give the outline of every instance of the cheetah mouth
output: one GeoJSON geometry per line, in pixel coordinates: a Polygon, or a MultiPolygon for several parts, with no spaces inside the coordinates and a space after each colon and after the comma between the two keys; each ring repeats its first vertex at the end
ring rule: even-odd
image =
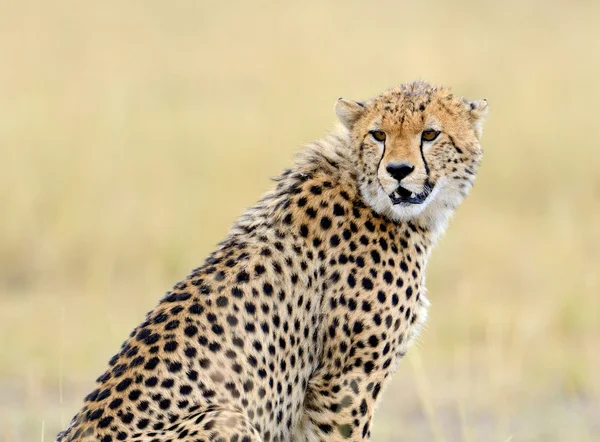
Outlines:
{"type": "Polygon", "coordinates": [[[406,204],[421,204],[425,202],[427,198],[431,193],[433,189],[433,185],[429,181],[425,183],[424,188],[422,192],[417,194],[411,191],[400,186],[393,192],[389,196],[393,204],[393,205],[406,204]]]}

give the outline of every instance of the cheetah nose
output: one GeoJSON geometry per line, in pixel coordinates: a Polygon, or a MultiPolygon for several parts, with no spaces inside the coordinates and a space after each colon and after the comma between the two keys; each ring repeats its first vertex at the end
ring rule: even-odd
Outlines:
{"type": "Polygon", "coordinates": [[[414,170],[414,166],[410,165],[406,163],[390,163],[386,168],[387,172],[395,179],[399,182],[410,174],[414,170]]]}

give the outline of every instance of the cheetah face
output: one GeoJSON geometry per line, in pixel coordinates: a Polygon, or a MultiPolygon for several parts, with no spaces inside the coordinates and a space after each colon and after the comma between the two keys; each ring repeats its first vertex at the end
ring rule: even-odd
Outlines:
{"type": "Polygon", "coordinates": [[[400,86],[363,103],[339,99],[336,105],[336,114],[349,133],[352,144],[352,153],[362,196],[375,211],[396,220],[405,220],[425,216],[435,217],[436,212],[455,209],[471,188],[482,153],[480,142],[483,122],[487,111],[487,102],[483,100],[472,102],[453,96],[448,89],[433,87],[421,81],[400,86]]]}

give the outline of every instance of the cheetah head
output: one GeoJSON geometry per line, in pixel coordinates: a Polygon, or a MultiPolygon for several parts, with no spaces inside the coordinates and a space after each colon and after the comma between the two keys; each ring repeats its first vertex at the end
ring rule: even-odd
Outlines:
{"type": "Polygon", "coordinates": [[[334,108],[339,119],[350,135],[352,154],[361,193],[366,202],[377,212],[395,220],[406,220],[424,216],[435,217],[441,212],[451,211],[464,199],[472,185],[483,152],[480,143],[483,125],[487,110],[487,100],[470,101],[454,96],[448,89],[432,86],[424,82],[412,82],[387,91],[364,103],[339,99],[334,108]]]}

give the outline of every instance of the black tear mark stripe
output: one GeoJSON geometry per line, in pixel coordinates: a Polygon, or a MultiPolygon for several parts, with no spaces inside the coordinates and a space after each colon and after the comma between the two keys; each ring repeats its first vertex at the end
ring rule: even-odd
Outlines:
{"type": "Polygon", "coordinates": [[[386,150],[386,148],[387,136],[386,138],[383,142],[383,151],[377,166],[376,173],[377,175],[379,170],[379,169],[384,158],[386,150]]]}
{"type": "Polygon", "coordinates": [[[423,148],[423,141],[421,137],[420,144],[420,152],[424,165],[427,177],[429,179],[430,174],[430,170],[424,155],[423,148]]]}
{"type": "Polygon", "coordinates": [[[463,152],[463,150],[458,147],[455,142],[452,136],[448,135],[448,137],[452,145],[459,154],[462,154],[463,152]]]}

